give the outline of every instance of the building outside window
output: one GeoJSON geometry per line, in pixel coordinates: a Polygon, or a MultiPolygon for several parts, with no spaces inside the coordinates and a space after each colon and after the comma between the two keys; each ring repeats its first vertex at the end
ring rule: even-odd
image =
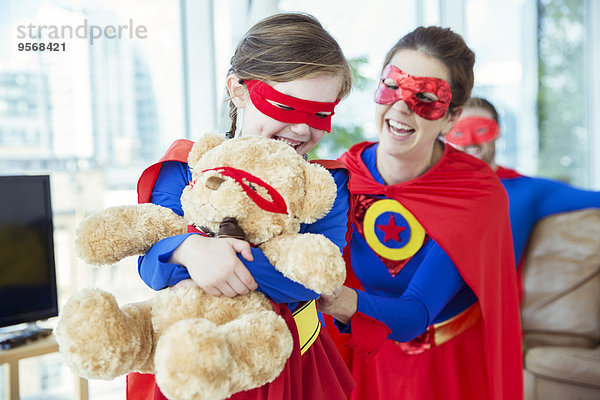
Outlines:
{"type": "MultiPolygon", "coordinates": [[[[136,203],[135,185],[142,170],[157,159],[172,140],[185,136],[183,102],[183,66],[180,4],[178,0],[79,1],[45,0],[9,1],[0,2],[0,122],[0,171],[2,175],[49,174],[51,180],[57,277],[60,307],[75,292],[87,286],[101,287],[113,293],[122,303],[144,299],[152,294],[139,278],[135,259],[125,260],[113,268],[97,269],[85,264],[76,257],[74,246],[75,230],[82,217],[109,206],[136,203]],[[42,45],[51,42],[60,43],[59,51],[19,51],[19,45],[31,44],[42,45]],[[92,38],[92,25],[106,29],[123,27],[121,36],[92,38]],[[129,35],[132,29],[141,35],[129,35]]],[[[23,399],[72,398],[72,377],[58,353],[22,361],[20,392],[23,399]]],[[[111,382],[90,381],[91,398],[100,400],[124,397],[124,377],[111,382]]],[[[4,395],[6,382],[3,374],[0,383],[0,400],[4,395]]]]}

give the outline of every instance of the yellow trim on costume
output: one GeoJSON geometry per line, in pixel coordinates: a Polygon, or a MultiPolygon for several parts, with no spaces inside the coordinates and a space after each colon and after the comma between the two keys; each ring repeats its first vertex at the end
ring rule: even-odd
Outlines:
{"type": "Polygon", "coordinates": [[[393,342],[408,354],[420,354],[436,346],[439,346],[451,340],[461,334],[474,325],[482,318],[481,309],[478,301],[465,310],[453,317],[441,322],[428,326],[426,330],[423,334],[409,342],[393,342]]]}
{"type": "Polygon", "coordinates": [[[479,303],[478,301],[465,310],[453,317],[441,322],[432,325],[428,328],[433,332],[433,337],[434,345],[438,346],[454,338],[475,324],[481,317],[481,311],[479,303]]]}
{"type": "Polygon", "coordinates": [[[413,256],[421,247],[425,238],[425,230],[412,214],[412,213],[403,206],[398,201],[391,199],[383,199],[373,203],[366,211],[363,223],[364,233],[365,239],[370,247],[379,255],[390,260],[397,261],[403,260],[413,256]],[[375,221],[383,212],[393,212],[402,215],[409,225],[410,231],[410,238],[407,244],[401,248],[389,248],[379,240],[375,233],[375,221]]]}
{"type": "Polygon", "coordinates": [[[321,327],[321,323],[318,317],[316,306],[316,301],[312,300],[304,304],[292,313],[298,331],[301,355],[305,353],[315,341],[319,334],[321,327]]]}

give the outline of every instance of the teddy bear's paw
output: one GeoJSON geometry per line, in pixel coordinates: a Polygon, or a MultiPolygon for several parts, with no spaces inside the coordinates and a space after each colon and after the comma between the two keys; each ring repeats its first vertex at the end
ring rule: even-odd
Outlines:
{"type": "Polygon", "coordinates": [[[112,207],[93,214],[83,220],[77,230],[75,244],[78,255],[86,262],[96,265],[105,265],[115,263],[129,256],[145,254],[155,243],[167,237],[187,232],[187,223],[170,209],[150,203],[112,207]]]}
{"type": "Polygon", "coordinates": [[[232,393],[259,387],[274,380],[281,372],[293,349],[293,338],[284,320],[273,311],[260,311],[246,314],[242,317],[220,327],[227,336],[230,350],[234,364],[229,372],[233,379],[232,388],[232,393]]]}
{"type": "Polygon", "coordinates": [[[323,235],[319,234],[305,233],[306,234],[288,235],[277,238],[265,243],[260,246],[264,253],[279,271],[289,278],[318,293],[331,293],[345,282],[345,266],[341,252],[336,245],[323,235]]]}
{"type": "Polygon", "coordinates": [[[231,393],[231,369],[233,360],[229,348],[226,335],[215,324],[203,319],[190,319],[177,322],[167,329],[165,333],[158,340],[154,358],[157,383],[161,390],[169,399],[184,400],[207,400],[226,399],[231,393]]]}
{"type": "Polygon", "coordinates": [[[142,338],[133,331],[134,325],[130,317],[121,311],[113,295],[98,289],[85,289],[72,297],[65,305],[61,311],[60,318],[55,331],[59,349],[71,369],[80,376],[90,379],[104,379],[109,380],[134,370],[136,366],[134,362],[139,355],[140,349],[146,347],[141,344],[142,338]]]}

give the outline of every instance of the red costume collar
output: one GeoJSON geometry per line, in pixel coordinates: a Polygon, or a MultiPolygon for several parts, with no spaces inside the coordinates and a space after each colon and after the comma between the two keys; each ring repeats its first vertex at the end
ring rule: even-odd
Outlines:
{"type": "Polygon", "coordinates": [[[335,106],[339,103],[339,99],[335,102],[319,102],[306,100],[286,95],[276,90],[264,82],[257,80],[247,80],[243,81],[247,86],[252,103],[262,113],[280,122],[293,123],[304,123],[316,129],[323,130],[331,132],[331,118],[334,113],[335,106]]]}

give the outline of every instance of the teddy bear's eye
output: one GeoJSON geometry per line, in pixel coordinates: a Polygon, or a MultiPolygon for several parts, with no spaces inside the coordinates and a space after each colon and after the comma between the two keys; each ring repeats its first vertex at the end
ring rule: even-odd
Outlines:
{"type": "Polygon", "coordinates": [[[252,184],[248,184],[248,187],[252,190],[256,192],[257,192],[257,188],[252,184]]]}

